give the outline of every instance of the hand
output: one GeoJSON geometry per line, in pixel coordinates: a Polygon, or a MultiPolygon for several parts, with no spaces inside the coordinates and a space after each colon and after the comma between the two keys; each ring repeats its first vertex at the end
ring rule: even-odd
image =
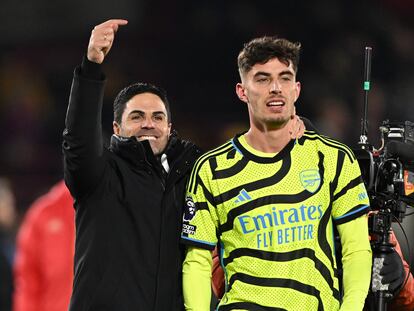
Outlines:
{"type": "Polygon", "coordinates": [[[225,281],[224,272],[220,264],[220,260],[217,247],[216,247],[213,252],[212,257],[212,264],[213,262],[212,269],[212,275],[211,282],[213,293],[215,294],[216,298],[220,300],[223,297],[225,289],[225,281]]]}
{"type": "Polygon", "coordinates": [[[403,283],[405,279],[405,273],[402,260],[399,254],[394,250],[390,253],[387,253],[384,259],[383,266],[380,271],[380,275],[382,276],[382,284],[389,284],[388,288],[391,293],[393,293],[400,288],[403,283]]]}
{"type": "Polygon", "coordinates": [[[296,115],[295,115],[291,117],[290,126],[289,132],[290,134],[291,139],[297,139],[302,137],[304,133],[305,129],[305,126],[303,121],[296,115]]]}
{"type": "Polygon", "coordinates": [[[89,61],[94,62],[100,64],[103,62],[105,57],[109,52],[112,46],[115,35],[119,27],[127,24],[129,22],[127,20],[119,19],[113,19],[105,22],[94,27],[92,31],[88,47],[87,53],[87,57],[89,61]]]}

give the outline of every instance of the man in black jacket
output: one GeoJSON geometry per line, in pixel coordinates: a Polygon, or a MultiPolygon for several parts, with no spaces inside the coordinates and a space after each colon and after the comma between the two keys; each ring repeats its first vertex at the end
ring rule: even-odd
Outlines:
{"type": "Polygon", "coordinates": [[[191,167],[201,151],[191,143],[181,139],[171,131],[171,120],[168,102],[164,92],[158,87],[144,83],[133,84],[120,92],[114,103],[114,131],[109,150],[103,147],[102,139],[101,116],[105,78],[101,70],[101,65],[112,46],[115,34],[119,27],[126,24],[126,20],[109,20],[95,27],[91,35],[86,58],[75,70],[66,119],[66,128],[63,135],[63,146],[66,183],[75,199],[76,219],[76,237],[74,286],[69,311],[114,310],[118,311],[141,310],[145,311],[160,310],[183,310],[181,279],[181,267],[184,254],[179,242],[185,186],[191,167]]]}

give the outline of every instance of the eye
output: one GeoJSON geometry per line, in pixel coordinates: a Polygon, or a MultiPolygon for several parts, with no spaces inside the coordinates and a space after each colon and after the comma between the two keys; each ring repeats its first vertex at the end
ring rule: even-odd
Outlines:
{"type": "Polygon", "coordinates": [[[153,118],[155,121],[159,122],[164,120],[164,116],[160,114],[158,115],[154,115],[153,118]]]}
{"type": "Polygon", "coordinates": [[[269,78],[265,77],[260,77],[262,78],[257,78],[256,82],[260,83],[264,83],[269,81],[269,78]]]}
{"type": "Polygon", "coordinates": [[[131,120],[138,120],[142,118],[140,115],[136,114],[131,116],[131,120]]]}
{"type": "Polygon", "coordinates": [[[285,75],[281,77],[282,81],[291,81],[292,79],[293,78],[289,75],[285,75]]]}

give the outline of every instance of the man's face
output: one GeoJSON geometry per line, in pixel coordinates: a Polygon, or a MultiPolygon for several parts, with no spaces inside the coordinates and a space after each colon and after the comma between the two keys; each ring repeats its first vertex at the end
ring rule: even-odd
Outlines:
{"type": "Polygon", "coordinates": [[[115,134],[125,137],[135,136],[139,141],[148,140],[155,155],[159,155],[163,152],[167,145],[171,129],[171,124],[167,118],[167,112],[164,103],[157,95],[150,93],[144,93],[133,96],[126,104],[125,109],[122,115],[122,120],[121,125],[113,121],[113,129],[115,134]]]}
{"type": "Polygon", "coordinates": [[[280,128],[287,124],[291,117],[295,112],[294,104],[299,96],[300,90],[300,83],[296,81],[296,75],[291,63],[287,65],[281,62],[276,57],[263,64],[255,64],[249,72],[242,74],[242,83],[236,84],[236,91],[240,99],[248,104],[248,107],[251,126],[261,129],[271,129],[280,128]]]}

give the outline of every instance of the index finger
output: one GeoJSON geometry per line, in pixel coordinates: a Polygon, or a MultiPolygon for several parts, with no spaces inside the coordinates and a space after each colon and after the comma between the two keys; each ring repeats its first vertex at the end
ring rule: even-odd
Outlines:
{"type": "Polygon", "coordinates": [[[126,25],[128,22],[128,20],[122,19],[112,19],[108,20],[101,24],[102,25],[112,24],[121,25],[126,25]]]}
{"type": "Polygon", "coordinates": [[[128,22],[127,20],[123,19],[110,19],[96,26],[95,29],[98,28],[110,27],[114,29],[116,32],[119,27],[120,26],[126,25],[128,22]]]}
{"type": "Polygon", "coordinates": [[[117,30],[118,31],[119,26],[123,26],[127,24],[128,22],[127,20],[121,19],[116,19],[112,21],[115,21],[111,23],[111,26],[116,34],[117,30]]]}

